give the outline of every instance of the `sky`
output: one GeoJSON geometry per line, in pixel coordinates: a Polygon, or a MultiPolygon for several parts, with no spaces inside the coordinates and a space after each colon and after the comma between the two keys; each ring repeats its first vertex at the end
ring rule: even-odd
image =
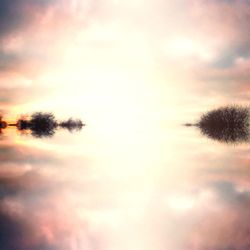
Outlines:
{"type": "Polygon", "coordinates": [[[235,104],[248,105],[249,98],[250,46],[250,0],[55,0],[0,0],[0,111],[6,119],[11,121],[22,115],[30,114],[36,111],[51,111],[60,119],[79,117],[87,125],[80,133],[72,134],[60,131],[51,139],[40,140],[16,133],[15,129],[6,129],[0,139],[0,244],[2,250],[154,250],[246,250],[250,248],[249,225],[250,188],[249,183],[249,145],[225,145],[205,138],[194,128],[181,127],[183,123],[197,121],[202,113],[219,106],[235,104]]]}

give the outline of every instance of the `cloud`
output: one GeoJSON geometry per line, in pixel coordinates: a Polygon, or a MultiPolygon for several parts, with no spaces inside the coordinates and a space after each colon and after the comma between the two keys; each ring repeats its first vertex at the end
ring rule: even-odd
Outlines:
{"type": "MultiPolygon", "coordinates": [[[[233,47],[239,49],[239,48],[247,45],[247,41],[249,41],[249,31],[247,28],[249,24],[249,18],[250,8],[248,0],[229,1],[203,0],[192,0],[189,6],[190,14],[193,20],[193,21],[197,21],[197,25],[195,28],[200,35],[206,37],[211,43],[212,39],[226,48],[233,47]]],[[[240,49],[238,52],[239,53],[243,52],[240,49]]]]}
{"type": "MultiPolygon", "coordinates": [[[[75,204],[73,197],[75,193],[74,189],[74,185],[70,183],[70,180],[63,177],[69,165],[68,161],[65,162],[61,155],[60,160],[52,151],[43,150],[22,145],[16,145],[10,144],[5,141],[1,144],[0,149],[0,230],[1,230],[0,241],[1,249],[6,250],[54,250],[93,249],[92,246],[98,242],[94,240],[95,236],[90,232],[83,218],[78,217],[76,210],[79,205],[75,204]],[[54,170],[54,166],[60,166],[60,169],[54,170]]],[[[72,172],[73,165],[69,171],[72,172]]]]}
{"type": "Polygon", "coordinates": [[[17,216],[9,212],[4,206],[0,205],[0,228],[1,232],[0,239],[1,249],[6,250],[12,250],[16,249],[21,250],[54,250],[59,249],[50,245],[49,242],[44,239],[41,235],[37,234],[34,230],[35,228],[25,218],[17,216]]]}
{"type": "Polygon", "coordinates": [[[38,1],[30,0],[15,0],[11,1],[5,0],[1,0],[0,3],[1,7],[0,14],[0,36],[11,34],[16,32],[21,29],[31,25],[34,20],[41,16],[45,15],[50,5],[56,2],[52,0],[36,0],[38,1]]]}
{"type": "Polygon", "coordinates": [[[12,69],[16,67],[20,67],[21,60],[19,56],[19,55],[12,53],[7,53],[3,51],[0,51],[1,62],[0,63],[0,71],[3,71],[12,69]]]}
{"type": "MultiPolygon", "coordinates": [[[[1,249],[6,250],[16,249],[21,250],[25,249],[30,250],[28,249],[43,250],[56,249],[50,245],[48,241],[37,228],[40,225],[33,223],[27,215],[25,210],[28,209],[27,203],[25,207],[25,198],[24,193],[28,192],[30,196],[33,192],[37,192],[41,188],[42,176],[35,171],[30,171],[20,175],[10,177],[0,176],[0,228],[1,232],[0,239],[1,249]],[[22,203],[18,200],[20,199],[23,201],[22,203]]],[[[8,151],[4,153],[8,153],[8,151]]]]}
{"type": "Polygon", "coordinates": [[[57,82],[49,82],[40,80],[46,72],[50,72],[62,63],[66,49],[78,35],[80,30],[84,31],[86,24],[96,8],[96,0],[89,0],[85,1],[77,0],[59,0],[12,0],[14,1],[0,0],[0,55],[1,59],[0,64],[0,104],[7,106],[2,108],[9,111],[14,105],[18,105],[33,101],[48,95],[56,84],[61,84],[57,82]]]}
{"type": "Polygon", "coordinates": [[[20,105],[23,104],[36,100],[37,101],[41,99],[41,98],[45,95],[49,96],[47,94],[48,91],[52,91],[49,93],[52,94],[54,90],[46,87],[40,87],[34,88],[34,86],[19,86],[21,87],[11,88],[0,87],[0,104],[3,110],[9,111],[8,109],[16,105],[20,105]]]}
{"type": "MultiPolygon", "coordinates": [[[[213,55],[209,61],[200,61],[193,65],[194,72],[193,76],[201,85],[203,89],[208,89],[212,94],[216,92],[220,94],[223,93],[229,97],[237,92],[246,94],[245,99],[249,98],[248,97],[246,89],[249,83],[250,75],[249,76],[250,38],[250,33],[248,27],[250,23],[250,8],[249,1],[245,0],[233,1],[224,1],[192,0],[188,8],[189,17],[194,28],[189,28],[190,35],[196,39],[204,42],[209,47],[213,50],[213,55]]],[[[239,101],[241,99],[236,96],[230,99],[233,99],[239,101]]]]}
{"type": "Polygon", "coordinates": [[[28,70],[30,74],[40,72],[40,70],[50,67],[51,63],[57,61],[65,48],[66,44],[70,43],[80,29],[85,27],[86,23],[96,7],[95,0],[89,0],[85,1],[77,0],[72,1],[62,0],[12,0],[14,1],[0,0],[1,7],[0,14],[0,54],[2,59],[0,65],[0,71],[6,71],[27,73],[28,70]]]}
{"type": "Polygon", "coordinates": [[[249,204],[250,206],[250,190],[244,190],[238,189],[236,185],[231,182],[216,181],[218,182],[212,182],[205,187],[203,185],[203,191],[214,193],[215,199],[211,201],[209,205],[198,208],[192,211],[195,215],[200,214],[200,215],[196,221],[189,236],[188,245],[187,243],[188,249],[196,250],[209,249],[213,250],[228,249],[233,249],[237,250],[244,249],[248,249],[250,245],[249,231],[250,227],[248,222],[250,219],[249,204]]]}
{"type": "Polygon", "coordinates": [[[33,149],[29,147],[25,146],[17,145],[19,146],[9,145],[0,145],[0,159],[1,165],[8,163],[22,164],[24,163],[33,165],[37,165],[49,163],[53,164],[54,163],[59,162],[59,160],[57,160],[55,155],[54,155],[50,152],[42,151],[37,149],[33,149]]]}

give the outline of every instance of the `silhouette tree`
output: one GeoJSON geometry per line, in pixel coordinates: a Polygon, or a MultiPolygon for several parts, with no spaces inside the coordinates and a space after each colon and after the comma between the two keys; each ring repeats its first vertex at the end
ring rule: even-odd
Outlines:
{"type": "Polygon", "coordinates": [[[219,108],[206,113],[202,115],[200,120],[196,126],[198,126],[203,134],[210,138],[223,142],[230,143],[237,143],[247,141],[250,139],[249,124],[250,113],[248,108],[243,107],[239,106],[226,106],[228,107],[219,108]]]}
{"type": "Polygon", "coordinates": [[[74,119],[70,118],[67,120],[63,121],[59,123],[59,126],[62,128],[68,129],[70,132],[74,131],[78,131],[82,129],[83,126],[85,126],[80,119],[74,119]]]}
{"type": "Polygon", "coordinates": [[[32,133],[31,134],[35,137],[41,138],[42,137],[49,137],[53,136],[57,127],[57,123],[54,114],[50,113],[47,113],[37,112],[33,114],[32,113],[31,120],[29,121],[22,121],[24,120],[19,121],[20,125],[23,129],[30,129],[32,133]]]}
{"type": "Polygon", "coordinates": [[[27,117],[23,117],[18,120],[16,124],[12,124],[12,125],[17,127],[19,131],[26,131],[30,130],[31,131],[31,135],[38,138],[45,137],[50,137],[54,135],[57,128],[61,128],[68,129],[70,132],[77,131],[81,130],[83,126],[85,126],[81,120],[79,119],[74,119],[70,118],[61,122],[58,122],[55,118],[54,114],[52,113],[34,112],[29,120],[27,117]]]}
{"type": "Polygon", "coordinates": [[[7,122],[6,122],[2,120],[2,116],[0,116],[0,129],[3,129],[7,127],[7,122]]]}
{"type": "Polygon", "coordinates": [[[23,134],[30,134],[35,137],[39,138],[46,137],[50,137],[54,135],[57,128],[61,128],[68,129],[70,132],[77,131],[81,130],[83,126],[85,126],[81,120],[80,119],[76,119],[70,118],[66,120],[59,122],[56,119],[53,113],[45,112],[36,112],[31,115],[31,117],[23,116],[14,123],[8,123],[2,120],[1,114],[0,117],[0,132],[1,134],[2,130],[8,126],[15,127],[23,134]]]}
{"type": "Polygon", "coordinates": [[[6,122],[2,120],[2,116],[0,114],[0,134],[2,134],[2,129],[5,129],[7,126],[7,122],[6,122]]]}
{"type": "Polygon", "coordinates": [[[30,122],[24,119],[19,119],[17,122],[17,124],[12,124],[16,126],[17,126],[18,130],[26,130],[30,128],[30,122]]]}

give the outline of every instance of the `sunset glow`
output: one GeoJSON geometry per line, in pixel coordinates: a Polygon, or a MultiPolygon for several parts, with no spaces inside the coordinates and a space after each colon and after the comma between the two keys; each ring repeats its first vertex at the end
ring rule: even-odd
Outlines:
{"type": "Polygon", "coordinates": [[[74,133],[65,132],[56,121],[54,137],[33,138],[31,129],[20,131],[15,125],[1,129],[0,165],[0,250],[218,250],[247,250],[249,246],[250,191],[249,182],[249,141],[237,145],[226,145],[205,137],[196,126],[183,127],[183,124],[196,124],[203,113],[221,106],[236,104],[248,107],[250,94],[249,81],[250,64],[249,39],[249,23],[250,5],[248,0],[177,0],[11,0],[0,0],[0,93],[1,111],[4,121],[14,123],[21,117],[29,117],[35,112],[52,112],[60,122],[71,117],[81,119],[86,126],[74,133]]]}

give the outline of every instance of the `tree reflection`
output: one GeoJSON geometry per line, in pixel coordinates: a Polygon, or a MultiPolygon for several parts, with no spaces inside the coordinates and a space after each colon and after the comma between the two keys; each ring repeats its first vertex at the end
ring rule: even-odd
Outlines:
{"type": "Polygon", "coordinates": [[[55,130],[57,127],[57,123],[55,117],[52,113],[47,113],[37,112],[33,114],[32,113],[31,120],[27,123],[28,125],[29,130],[30,129],[32,133],[31,134],[35,137],[41,138],[42,137],[50,137],[54,135],[55,134],[55,130]]]}
{"type": "Polygon", "coordinates": [[[6,128],[7,126],[7,122],[6,122],[2,120],[2,116],[0,116],[0,134],[2,134],[2,130],[6,128]]]}
{"type": "Polygon", "coordinates": [[[1,116],[0,119],[0,132],[1,134],[1,129],[7,128],[9,126],[16,127],[22,134],[27,132],[30,131],[31,135],[37,138],[48,137],[52,137],[55,133],[58,128],[68,129],[70,132],[77,131],[81,130],[84,125],[82,121],[80,119],[76,119],[70,118],[68,120],[60,121],[62,122],[57,121],[53,113],[45,112],[36,112],[32,114],[30,118],[24,117],[20,118],[16,123],[8,123],[4,121],[3,122],[1,116]]]}
{"type": "Polygon", "coordinates": [[[199,121],[196,125],[200,129],[201,133],[212,139],[217,140],[221,142],[237,144],[243,142],[248,142],[250,138],[249,123],[250,114],[249,109],[244,107],[238,106],[229,106],[227,107],[219,108],[208,112],[202,115],[199,121]]]}
{"type": "Polygon", "coordinates": [[[63,121],[59,123],[59,126],[62,128],[64,128],[71,132],[76,131],[77,131],[81,130],[84,125],[80,119],[74,119],[70,118],[67,120],[63,121]]]}

